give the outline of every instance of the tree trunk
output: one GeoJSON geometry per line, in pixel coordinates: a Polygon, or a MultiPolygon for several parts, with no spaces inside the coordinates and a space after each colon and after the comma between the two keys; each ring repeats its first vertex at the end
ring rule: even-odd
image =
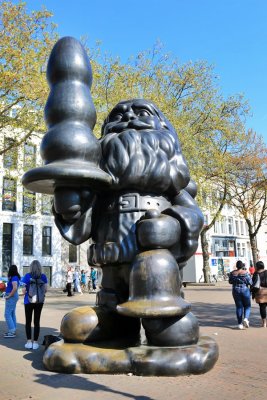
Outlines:
{"type": "Polygon", "coordinates": [[[254,267],[255,265],[258,260],[258,251],[257,247],[256,238],[254,235],[250,235],[250,242],[252,254],[253,262],[254,267]]]}
{"type": "Polygon", "coordinates": [[[210,281],[210,275],[209,256],[209,249],[207,237],[207,230],[204,228],[201,233],[200,235],[201,237],[201,243],[203,258],[203,271],[204,281],[205,283],[209,283],[210,281]]]}

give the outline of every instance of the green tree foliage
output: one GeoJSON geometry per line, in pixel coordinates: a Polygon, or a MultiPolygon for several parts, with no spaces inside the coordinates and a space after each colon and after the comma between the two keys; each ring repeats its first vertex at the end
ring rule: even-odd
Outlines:
{"type": "Polygon", "coordinates": [[[225,163],[224,154],[239,141],[244,129],[244,119],[248,111],[248,106],[241,95],[231,96],[225,100],[221,94],[213,67],[202,61],[191,63],[181,64],[169,55],[164,53],[163,48],[157,44],[153,49],[141,53],[129,60],[127,64],[121,63],[119,59],[105,56],[100,52],[92,58],[94,77],[92,92],[99,119],[95,134],[99,135],[101,125],[105,117],[114,105],[122,99],[137,98],[146,98],[156,103],[175,128],[183,147],[183,151],[189,163],[192,174],[197,181],[207,175],[219,176],[225,163]]]}
{"type": "MultiPolygon", "coordinates": [[[[180,140],[184,154],[188,162],[192,176],[210,199],[213,195],[214,186],[220,186],[220,192],[224,193],[217,202],[212,202],[212,219],[210,224],[204,227],[201,238],[203,257],[203,270],[206,281],[209,275],[209,255],[206,235],[219,217],[224,204],[230,183],[229,173],[232,169],[231,154],[237,154],[242,143],[245,133],[244,124],[245,118],[249,110],[246,102],[241,95],[231,96],[225,99],[221,93],[213,67],[203,61],[183,64],[164,52],[162,46],[155,46],[155,48],[139,54],[126,64],[122,64],[119,59],[107,57],[101,58],[101,51],[93,61],[96,78],[92,89],[92,93],[98,112],[99,119],[97,129],[97,135],[104,118],[113,106],[122,99],[137,98],[144,98],[154,101],[175,127],[180,140]]],[[[202,206],[202,197],[198,196],[198,203],[202,206]]]]}
{"type": "Polygon", "coordinates": [[[263,222],[267,217],[267,151],[266,146],[261,137],[251,130],[250,130],[242,144],[242,150],[237,154],[232,156],[232,162],[233,168],[231,172],[231,184],[230,201],[247,223],[254,266],[258,258],[256,237],[263,222]]]}
{"type": "Polygon", "coordinates": [[[48,93],[48,88],[45,74],[47,58],[56,39],[53,25],[50,21],[51,13],[44,9],[40,11],[27,12],[26,3],[20,2],[14,5],[12,1],[4,1],[0,3],[0,50],[1,54],[0,65],[0,79],[1,83],[0,94],[0,130],[12,126],[15,140],[12,145],[8,147],[4,147],[2,142],[0,150],[1,154],[22,143],[30,136],[32,132],[40,132],[44,130],[43,109],[48,93]],[[20,128],[20,135],[15,128],[20,128]]]}

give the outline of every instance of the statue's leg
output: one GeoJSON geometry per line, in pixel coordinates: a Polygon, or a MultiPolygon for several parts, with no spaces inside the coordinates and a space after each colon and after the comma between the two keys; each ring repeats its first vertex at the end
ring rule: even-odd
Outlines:
{"type": "Polygon", "coordinates": [[[104,306],[82,306],[74,309],[64,316],[61,323],[61,334],[65,342],[76,343],[87,343],[114,339],[127,338],[130,345],[139,338],[140,328],[140,320],[136,318],[125,317],[120,315],[104,306]]]}
{"type": "Polygon", "coordinates": [[[196,317],[190,312],[183,316],[181,316],[162,318],[146,318],[142,319],[142,324],[144,328],[147,339],[149,345],[160,346],[185,346],[195,344],[198,342],[199,336],[199,325],[196,317]]]}
{"type": "Polygon", "coordinates": [[[131,343],[139,338],[140,330],[140,322],[139,318],[134,318],[118,315],[116,308],[117,304],[127,299],[129,292],[129,265],[122,265],[120,266],[106,266],[102,268],[103,274],[101,284],[102,289],[97,293],[96,306],[86,306],[75,308],[64,316],[61,325],[61,332],[62,336],[66,342],[79,343],[86,343],[113,339],[128,338],[131,343]]]}

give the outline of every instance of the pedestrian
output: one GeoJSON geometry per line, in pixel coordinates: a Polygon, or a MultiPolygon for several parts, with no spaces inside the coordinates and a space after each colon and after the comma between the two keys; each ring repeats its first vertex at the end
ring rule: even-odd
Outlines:
{"type": "Polygon", "coordinates": [[[252,298],[254,298],[257,304],[259,304],[260,313],[262,320],[262,327],[266,328],[267,324],[266,323],[266,318],[267,296],[267,270],[265,270],[264,262],[260,261],[259,260],[256,264],[255,272],[252,279],[253,280],[252,289],[252,298]],[[256,282],[259,275],[260,281],[260,288],[253,290],[253,286],[256,282]]]}
{"type": "Polygon", "coordinates": [[[91,267],[91,271],[90,276],[92,284],[93,291],[94,290],[98,289],[97,288],[96,286],[97,278],[97,272],[95,268],[91,267]]]}
{"type": "Polygon", "coordinates": [[[5,292],[5,318],[8,330],[4,335],[5,338],[12,338],[16,337],[16,307],[19,297],[18,293],[18,289],[20,284],[20,280],[21,278],[16,265],[10,265],[8,273],[8,279],[7,286],[5,292]]]}
{"type": "Polygon", "coordinates": [[[67,296],[69,297],[73,295],[72,293],[72,289],[73,277],[72,268],[69,266],[67,270],[66,281],[67,281],[66,288],[67,292],[67,296]]]}
{"type": "Polygon", "coordinates": [[[86,272],[83,270],[81,270],[81,288],[84,293],[86,286],[86,272]]]}
{"type": "Polygon", "coordinates": [[[80,293],[78,294],[83,294],[81,289],[80,282],[80,278],[79,269],[78,265],[75,269],[74,274],[74,284],[75,292],[80,293]]]}
{"type": "Polygon", "coordinates": [[[251,307],[251,297],[250,290],[249,286],[252,285],[252,279],[250,275],[245,268],[244,263],[239,259],[236,264],[236,269],[230,273],[229,279],[229,283],[233,285],[232,288],[232,294],[235,302],[236,308],[236,313],[238,324],[238,329],[244,329],[244,327],[249,328],[249,319],[251,307]],[[243,323],[241,322],[243,318],[243,323]]]}
{"type": "Polygon", "coordinates": [[[26,319],[25,328],[27,341],[25,345],[25,349],[31,349],[35,350],[39,348],[38,340],[40,332],[40,319],[43,306],[44,302],[43,298],[40,303],[37,299],[37,302],[31,302],[31,299],[29,295],[30,288],[32,280],[36,280],[41,281],[44,286],[44,291],[47,292],[47,279],[46,275],[42,271],[42,266],[38,260],[34,260],[30,265],[30,272],[25,275],[22,279],[22,281],[25,285],[23,290],[24,294],[25,321],[26,319]],[[33,342],[32,339],[32,330],[31,326],[32,322],[32,315],[33,317],[34,328],[33,333],[33,342]]]}

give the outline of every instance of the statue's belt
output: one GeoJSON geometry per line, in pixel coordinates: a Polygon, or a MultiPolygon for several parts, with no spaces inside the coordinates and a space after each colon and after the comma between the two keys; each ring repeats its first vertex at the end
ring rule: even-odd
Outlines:
{"type": "Polygon", "coordinates": [[[162,196],[157,197],[149,195],[141,195],[138,193],[128,193],[115,197],[113,197],[108,205],[107,210],[108,212],[112,212],[117,211],[122,212],[145,211],[151,209],[156,209],[162,211],[171,206],[171,204],[169,200],[162,196]]]}

